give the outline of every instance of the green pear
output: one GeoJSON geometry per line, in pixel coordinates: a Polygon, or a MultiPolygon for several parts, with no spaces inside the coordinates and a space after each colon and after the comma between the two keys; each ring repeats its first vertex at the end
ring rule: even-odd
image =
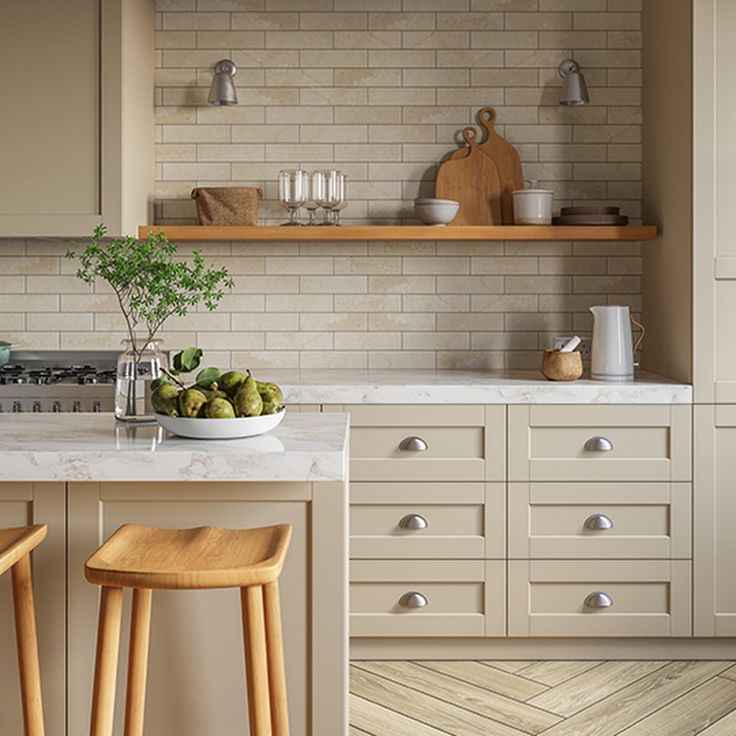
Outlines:
{"type": "Polygon", "coordinates": [[[218,381],[219,388],[226,392],[230,397],[234,397],[237,392],[245,381],[246,377],[242,372],[231,370],[221,375],[218,381]]]}
{"type": "Polygon", "coordinates": [[[268,399],[262,394],[263,403],[262,415],[274,414],[278,412],[281,408],[281,404],[270,398],[268,399]]]}
{"type": "Polygon", "coordinates": [[[179,395],[178,404],[179,412],[180,416],[193,418],[198,416],[203,409],[207,401],[207,396],[201,391],[194,388],[183,390],[179,395]]]}
{"type": "Polygon", "coordinates": [[[156,413],[163,414],[174,417],[179,416],[178,406],[179,390],[172,384],[162,383],[153,392],[151,396],[151,400],[153,408],[156,413]]]}
{"type": "Polygon", "coordinates": [[[235,418],[235,411],[233,406],[228,399],[220,397],[215,397],[206,403],[206,416],[212,419],[235,418]]]}
{"type": "Polygon", "coordinates": [[[258,390],[256,380],[249,374],[243,384],[236,394],[234,399],[234,403],[238,416],[260,416],[263,410],[263,400],[258,390]]]}
{"type": "Polygon", "coordinates": [[[270,382],[257,382],[259,392],[264,396],[264,400],[266,400],[266,394],[273,398],[279,405],[283,404],[283,393],[281,388],[277,384],[270,382]]]}

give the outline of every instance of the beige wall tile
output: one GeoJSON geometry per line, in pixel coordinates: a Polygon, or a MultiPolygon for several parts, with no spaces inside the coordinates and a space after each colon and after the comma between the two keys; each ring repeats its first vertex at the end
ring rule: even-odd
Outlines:
{"type": "MultiPolygon", "coordinates": [[[[293,13],[263,12],[235,12],[231,14],[231,28],[234,30],[256,30],[263,31],[286,30],[297,30],[299,26],[299,16],[293,13]]],[[[237,1],[234,2],[237,8],[237,1]]]]}
{"type": "Polygon", "coordinates": [[[230,28],[230,16],[228,13],[210,12],[164,12],[162,21],[164,30],[225,30],[230,28]]]}
{"type": "MultiPolygon", "coordinates": [[[[350,178],[345,222],[413,221],[413,197],[432,193],[437,163],[455,148],[458,132],[483,104],[497,107],[499,131],[518,147],[527,176],[555,189],[556,203],[613,202],[635,219],[641,216],[641,0],[267,0],[157,0],[156,138],[157,214],[161,222],[194,222],[190,188],[205,184],[259,185],[265,192],[261,220],[278,224],[286,218],[277,201],[276,176],[281,167],[341,168],[350,178]],[[559,107],[557,65],[570,50],[585,69],[594,104],[573,112],[559,107]],[[239,106],[214,108],[205,104],[214,64],[226,54],[238,64],[239,106]]],[[[215,362],[262,368],[523,368],[538,369],[541,350],[555,334],[591,331],[590,305],[620,302],[641,310],[641,246],[636,243],[428,243],[225,243],[181,244],[182,255],[200,245],[210,262],[228,265],[237,283],[215,313],[200,311],[166,324],[168,345],[202,344],[215,362]]],[[[125,331],[113,293],[101,283],[94,293],[74,276],[75,264],[65,259],[66,242],[4,240],[0,266],[0,328],[28,347],[117,347],[125,331]]]]}
{"type": "Polygon", "coordinates": [[[500,276],[441,276],[437,276],[437,293],[441,294],[448,293],[456,294],[497,293],[502,293],[504,289],[504,278],[500,276]]]}

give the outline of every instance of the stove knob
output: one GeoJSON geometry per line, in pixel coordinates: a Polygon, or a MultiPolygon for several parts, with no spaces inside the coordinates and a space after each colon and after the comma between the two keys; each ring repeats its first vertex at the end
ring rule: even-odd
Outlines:
{"type": "Polygon", "coordinates": [[[12,405],[12,412],[15,413],[21,413],[22,411],[22,407],[20,401],[14,401],[12,405]]]}
{"type": "Polygon", "coordinates": [[[52,407],[52,412],[57,413],[61,412],[61,403],[58,401],[54,401],[52,407]]]}
{"type": "Polygon", "coordinates": [[[32,412],[36,413],[40,413],[42,411],[41,402],[39,401],[34,401],[32,407],[32,412]]]}
{"type": "Polygon", "coordinates": [[[80,413],[82,411],[81,406],[81,401],[78,400],[73,402],[72,411],[76,413],[80,413]]]}
{"type": "Polygon", "coordinates": [[[94,401],[93,403],[92,410],[93,412],[98,413],[102,410],[100,401],[94,401]]]}

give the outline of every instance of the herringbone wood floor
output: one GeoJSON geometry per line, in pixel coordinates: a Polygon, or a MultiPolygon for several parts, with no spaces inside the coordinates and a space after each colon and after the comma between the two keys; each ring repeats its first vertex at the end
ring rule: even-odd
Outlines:
{"type": "Polygon", "coordinates": [[[736,663],[728,661],[356,661],[351,664],[350,736],[523,736],[527,734],[553,736],[736,736],[736,663]]]}

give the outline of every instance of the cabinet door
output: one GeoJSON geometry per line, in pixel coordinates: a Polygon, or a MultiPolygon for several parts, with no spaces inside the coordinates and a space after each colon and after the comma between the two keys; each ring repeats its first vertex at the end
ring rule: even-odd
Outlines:
{"type": "Polygon", "coordinates": [[[100,5],[99,0],[76,0],[60,3],[56,0],[35,0],[21,3],[3,3],[0,12],[0,46],[4,72],[0,92],[8,104],[3,105],[0,159],[3,163],[3,175],[0,179],[0,222],[5,233],[5,223],[27,220],[30,232],[34,232],[34,218],[47,219],[63,227],[73,220],[89,231],[100,212],[100,173],[99,156],[100,124],[100,5]]]}
{"type": "Polygon", "coordinates": [[[736,131],[732,123],[736,110],[736,97],[733,93],[733,69],[736,64],[736,47],[732,41],[736,32],[736,4],[731,0],[701,0],[693,3],[694,49],[693,123],[694,127],[694,226],[693,235],[694,303],[694,342],[693,357],[695,398],[699,402],[736,403],[736,367],[733,344],[733,308],[736,303],[736,241],[733,236],[731,213],[736,192],[733,164],[736,153],[736,131]]]}
{"type": "Polygon", "coordinates": [[[694,516],[694,590],[695,632],[696,636],[736,636],[736,584],[734,580],[734,568],[736,564],[736,535],[733,528],[736,517],[736,406],[728,405],[719,406],[702,405],[695,407],[695,453],[694,516]]]}
{"type": "MultiPolygon", "coordinates": [[[[42,694],[47,736],[63,736],[65,732],[65,568],[65,496],[63,484],[1,483],[0,488],[0,527],[14,527],[37,523],[48,524],[48,537],[32,554],[32,562],[42,684],[42,694]]],[[[0,660],[0,732],[4,734],[23,734],[22,719],[10,574],[0,576],[0,652],[4,653],[0,660]]]]}
{"type": "MultiPolygon", "coordinates": [[[[308,705],[310,661],[308,642],[309,579],[308,484],[108,484],[71,484],[69,495],[69,585],[70,617],[69,640],[69,734],[84,734],[88,727],[95,647],[98,589],[84,581],[83,561],[123,523],[140,523],[172,528],[207,525],[240,528],[287,522],[294,525],[294,534],[280,581],[290,717],[293,736],[310,734],[308,705]]],[[[154,591],[145,732],[164,736],[245,733],[247,721],[240,601],[238,590],[209,590],[201,591],[154,591]]],[[[129,623],[129,597],[127,593],[122,630],[115,732],[121,734],[129,623]]]]}
{"type": "Polygon", "coordinates": [[[95,226],[104,220],[111,235],[134,230],[136,225],[148,220],[153,183],[154,139],[153,93],[154,55],[154,3],[147,0],[31,0],[0,3],[0,60],[3,72],[0,82],[0,95],[5,101],[0,119],[0,236],[89,235],[95,226]]]}

